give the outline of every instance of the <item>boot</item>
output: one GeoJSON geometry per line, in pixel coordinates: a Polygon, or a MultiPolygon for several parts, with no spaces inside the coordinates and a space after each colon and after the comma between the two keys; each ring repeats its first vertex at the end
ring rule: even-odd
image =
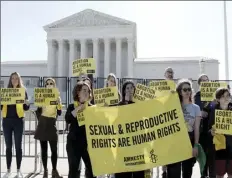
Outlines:
{"type": "Polygon", "coordinates": [[[52,170],[52,178],[62,178],[64,177],[60,176],[57,170],[52,170]]]}
{"type": "Polygon", "coordinates": [[[44,170],[43,178],[48,178],[48,170],[44,170]]]}

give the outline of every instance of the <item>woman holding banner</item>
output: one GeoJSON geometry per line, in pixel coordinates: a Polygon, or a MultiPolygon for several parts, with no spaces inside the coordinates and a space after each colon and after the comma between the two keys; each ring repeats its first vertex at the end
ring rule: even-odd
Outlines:
{"type": "MultiPolygon", "coordinates": [[[[129,104],[133,104],[134,103],[133,100],[133,96],[135,92],[135,84],[133,83],[134,82],[129,80],[125,82],[122,87],[122,99],[120,103],[118,105],[120,106],[129,104]]],[[[137,171],[135,172],[127,172],[117,173],[115,174],[115,178],[145,178],[145,171],[137,171]]]]}
{"type": "MultiPolygon", "coordinates": [[[[7,173],[2,177],[5,178],[11,177],[11,172],[12,152],[12,136],[14,132],[15,145],[16,153],[17,173],[16,178],[22,178],[23,176],[20,170],[21,166],[22,156],[22,139],[24,123],[23,118],[24,120],[24,111],[30,110],[29,109],[30,105],[28,100],[27,91],[25,94],[25,103],[23,104],[5,105],[1,105],[2,115],[3,119],[3,123],[2,123],[6,146],[6,153],[7,173]]],[[[7,88],[25,88],[22,81],[21,76],[16,72],[15,72],[10,75],[9,83],[7,88]]]]}
{"type": "MultiPolygon", "coordinates": [[[[70,129],[67,138],[67,143],[66,148],[68,157],[69,167],[69,171],[68,178],[75,178],[79,176],[80,174],[80,170],[78,170],[81,158],[82,158],[84,162],[89,174],[89,178],[94,178],[91,164],[89,154],[87,150],[87,140],[86,135],[85,126],[79,126],[77,119],[77,113],[84,110],[86,105],[85,104],[91,100],[91,96],[92,92],[89,85],[86,82],[80,81],[75,86],[72,93],[74,102],[75,103],[69,104],[65,117],[66,122],[70,124],[70,129]]],[[[88,105],[91,106],[90,102],[88,105]]]]}
{"type": "MultiPolygon", "coordinates": [[[[219,134],[215,133],[216,129],[215,128],[215,119],[217,112],[219,112],[218,117],[222,116],[226,114],[222,111],[232,111],[231,95],[229,90],[226,88],[218,88],[216,92],[216,97],[217,103],[214,110],[211,111],[209,123],[210,132],[214,138],[213,139],[215,147],[215,156],[216,174],[216,178],[223,178],[226,173],[228,174],[228,178],[232,178],[232,136],[230,135],[219,134]]],[[[219,124],[217,125],[221,125],[223,124],[219,124]]]]}
{"type": "Polygon", "coordinates": [[[194,157],[197,157],[198,153],[198,149],[197,147],[199,143],[199,131],[201,119],[201,113],[200,109],[197,105],[192,103],[192,86],[190,81],[186,80],[181,80],[177,85],[176,91],[177,91],[181,103],[184,116],[184,117],[188,131],[190,140],[193,146],[193,151],[192,149],[193,154],[193,158],[187,159],[189,160],[184,160],[181,162],[176,163],[168,165],[167,168],[167,174],[168,178],[181,178],[181,167],[182,169],[182,178],[191,178],[192,174],[192,170],[196,160],[195,159],[194,157]]]}
{"type": "MultiPolygon", "coordinates": [[[[200,128],[200,139],[199,141],[203,148],[206,155],[206,162],[203,173],[202,178],[207,178],[208,176],[214,178],[216,177],[215,170],[215,161],[214,159],[215,151],[213,143],[212,137],[210,134],[209,136],[208,127],[209,116],[211,111],[214,106],[214,101],[212,102],[202,101],[201,98],[201,92],[200,90],[195,94],[194,99],[194,103],[198,105],[200,107],[202,115],[202,118],[200,128]]],[[[200,89],[201,82],[209,82],[209,79],[207,75],[205,74],[201,74],[203,75],[200,75],[197,81],[200,89]]]]}
{"type": "MultiPolygon", "coordinates": [[[[57,105],[46,106],[37,108],[36,113],[38,120],[38,125],[35,132],[35,139],[40,140],[41,150],[42,161],[44,169],[44,171],[43,178],[48,178],[47,160],[48,158],[48,141],[50,146],[52,155],[51,154],[52,170],[52,178],[62,178],[59,174],[57,170],[57,160],[58,156],[57,149],[58,138],[56,126],[56,122],[57,116],[60,116],[62,112],[62,106],[61,99],[60,96],[57,100],[57,105]]],[[[45,82],[45,87],[48,88],[54,88],[56,87],[56,83],[54,79],[52,78],[48,78],[45,82]]]]}

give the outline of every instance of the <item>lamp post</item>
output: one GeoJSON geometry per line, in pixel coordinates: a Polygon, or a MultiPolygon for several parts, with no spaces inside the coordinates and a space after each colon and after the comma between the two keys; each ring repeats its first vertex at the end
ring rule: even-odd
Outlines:
{"type": "Polygon", "coordinates": [[[205,72],[205,61],[206,63],[205,59],[202,58],[199,62],[200,68],[200,74],[204,74],[205,72]]]}
{"type": "Polygon", "coordinates": [[[223,9],[224,15],[224,42],[225,58],[225,79],[228,80],[229,80],[229,65],[228,50],[228,40],[227,25],[227,17],[226,6],[226,2],[225,0],[223,1],[224,3],[223,9]]]}

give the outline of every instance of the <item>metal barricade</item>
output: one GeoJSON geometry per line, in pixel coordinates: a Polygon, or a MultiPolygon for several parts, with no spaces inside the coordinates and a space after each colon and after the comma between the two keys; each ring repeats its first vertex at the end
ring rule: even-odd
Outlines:
{"type": "MultiPolygon", "coordinates": [[[[23,158],[22,160],[23,162],[25,158],[34,158],[34,170],[28,173],[26,177],[29,177],[35,173],[37,169],[37,160],[38,156],[37,149],[37,142],[34,138],[34,134],[37,123],[36,115],[35,115],[34,111],[27,111],[26,113],[25,111],[24,126],[23,130],[22,147],[22,154],[23,158]]],[[[5,151],[6,148],[5,143],[3,131],[2,130],[4,129],[1,128],[1,151],[0,153],[1,157],[6,156],[5,151]]],[[[14,139],[12,138],[13,143],[12,150],[12,156],[14,157],[16,156],[14,143],[14,139]]],[[[6,163],[2,163],[3,165],[6,163]]],[[[6,171],[7,170],[3,171],[0,172],[6,171]]],[[[2,127],[2,125],[0,126],[2,127]]]]}

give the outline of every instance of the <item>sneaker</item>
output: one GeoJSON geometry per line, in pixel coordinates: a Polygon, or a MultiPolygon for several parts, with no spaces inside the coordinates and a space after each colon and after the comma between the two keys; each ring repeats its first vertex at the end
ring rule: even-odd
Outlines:
{"type": "Polygon", "coordinates": [[[52,178],[62,178],[64,177],[60,176],[57,170],[52,170],[52,178]]]}
{"type": "Polygon", "coordinates": [[[11,172],[8,172],[4,174],[2,178],[11,178],[11,172]]]}
{"type": "Polygon", "coordinates": [[[23,178],[23,173],[22,175],[21,171],[17,171],[17,174],[15,178],[23,178]]]}

